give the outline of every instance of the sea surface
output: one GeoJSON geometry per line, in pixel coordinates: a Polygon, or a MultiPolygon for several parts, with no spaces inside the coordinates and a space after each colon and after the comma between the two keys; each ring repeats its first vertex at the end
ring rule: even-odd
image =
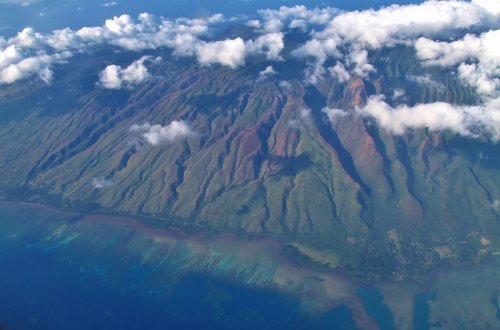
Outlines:
{"type": "Polygon", "coordinates": [[[451,328],[500,328],[500,264],[497,259],[478,266],[448,270],[438,273],[432,282],[424,286],[408,283],[374,283],[371,287],[356,283],[340,273],[297,266],[282,254],[282,242],[269,238],[254,239],[197,231],[184,232],[129,218],[75,213],[26,204],[0,203],[0,328],[7,329],[282,329],[418,329],[451,328]]]}
{"type": "MultiPolygon", "coordinates": [[[[180,276],[169,276],[192,262],[186,258],[198,258],[198,254],[188,251],[191,237],[184,237],[187,241],[184,247],[181,237],[160,244],[179,244],[177,251],[169,255],[170,260],[152,264],[141,260],[149,251],[149,241],[142,236],[147,229],[133,224],[127,219],[117,219],[106,217],[87,218],[75,213],[61,212],[46,208],[24,204],[7,204],[0,207],[0,263],[2,267],[0,274],[0,323],[3,329],[255,329],[352,329],[356,327],[349,309],[343,306],[318,314],[304,312],[298,297],[276,290],[243,285],[233,278],[225,276],[219,278],[207,268],[198,270],[194,267],[180,276]],[[153,278],[160,263],[169,264],[164,279],[153,278]],[[182,256],[182,249],[188,255],[182,256]],[[123,256],[119,251],[123,247],[123,256]]],[[[159,236],[166,237],[164,232],[159,236]]]]}

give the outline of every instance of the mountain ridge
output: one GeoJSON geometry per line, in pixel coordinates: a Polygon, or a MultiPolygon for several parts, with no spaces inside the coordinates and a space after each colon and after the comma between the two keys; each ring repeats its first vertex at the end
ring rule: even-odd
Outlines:
{"type": "MultiPolygon", "coordinates": [[[[432,87],[418,85],[406,95],[411,103],[445,100],[460,103],[468,97],[471,90],[434,68],[420,66],[414,57],[406,55],[398,61],[376,61],[381,56],[399,57],[406,49],[371,54],[380,74],[365,78],[355,76],[343,84],[330,77],[309,86],[298,79],[284,81],[276,77],[256,78],[269,63],[260,58],[237,70],[216,66],[194,66],[189,61],[172,58],[162,51],[163,62],[150,64],[154,77],[131,90],[104,91],[94,87],[87,70],[100,58],[81,59],[81,72],[68,76],[61,83],[41,88],[46,95],[21,92],[20,104],[36,99],[37,108],[25,109],[25,116],[0,127],[1,151],[5,156],[0,166],[4,179],[0,185],[9,199],[22,199],[131,214],[172,218],[216,229],[253,234],[279,235],[287,241],[305,244],[319,251],[330,251],[338,256],[341,266],[362,277],[421,278],[442,263],[460,264],[474,262],[487,251],[493,254],[498,243],[499,216],[494,206],[495,196],[499,196],[498,145],[483,144],[480,140],[468,140],[449,132],[440,133],[422,129],[394,136],[357,111],[373,96],[390,91],[407,81],[415,72],[428,71],[447,84],[444,92],[432,92],[432,87]],[[186,123],[192,131],[179,140],[151,145],[142,132],[130,130],[133,126],[165,128],[173,121],[186,123]],[[83,87],[88,89],[77,101],[58,105],[53,102],[81,93],[83,87]],[[480,243],[485,236],[493,243],[487,247],[480,243]]],[[[5,112],[18,102],[11,99],[20,85],[5,87],[0,97],[5,112]]]]}

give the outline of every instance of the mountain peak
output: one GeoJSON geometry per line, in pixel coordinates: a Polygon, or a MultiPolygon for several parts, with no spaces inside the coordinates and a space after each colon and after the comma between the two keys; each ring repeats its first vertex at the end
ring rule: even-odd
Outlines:
{"type": "Polygon", "coordinates": [[[354,108],[363,106],[366,102],[367,94],[364,81],[361,77],[355,77],[350,80],[346,88],[344,96],[343,105],[346,108],[354,108]]]}

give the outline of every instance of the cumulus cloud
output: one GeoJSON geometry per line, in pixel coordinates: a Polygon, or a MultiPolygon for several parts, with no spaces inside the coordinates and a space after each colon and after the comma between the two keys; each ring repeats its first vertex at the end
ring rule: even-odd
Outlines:
{"type": "Polygon", "coordinates": [[[485,69],[483,65],[477,64],[470,64],[462,63],[458,68],[458,72],[463,81],[476,89],[479,94],[488,95],[492,95],[496,93],[500,85],[500,80],[497,73],[500,70],[495,70],[495,72],[485,69]]]}
{"type": "Polygon", "coordinates": [[[306,73],[306,82],[314,84],[323,77],[326,71],[324,65],[328,57],[333,56],[340,56],[337,47],[338,44],[336,40],[333,39],[323,40],[312,39],[291,53],[293,57],[294,56],[298,58],[311,58],[315,59],[315,62],[310,64],[307,72],[306,73]]]}
{"type": "Polygon", "coordinates": [[[347,12],[336,16],[320,35],[339,38],[367,45],[372,48],[378,48],[396,43],[405,42],[410,39],[422,36],[446,36],[449,32],[487,25],[498,25],[498,4],[496,0],[470,1],[472,2],[449,0],[440,1],[436,0],[429,0],[420,4],[404,5],[393,5],[377,10],[372,9],[361,11],[347,12]]]}
{"type": "Polygon", "coordinates": [[[283,33],[279,32],[273,33],[268,33],[259,37],[254,41],[252,40],[248,41],[246,46],[249,53],[265,54],[268,60],[281,60],[280,54],[284,47],[284,37],[283,33]]]}
{"type": "Polygon", "coordinates": [[[242,38],[230,39],[212,42],[201,42],[197,44],[195,52],[199,62],[202,64],[212,64],[217,63],[228,66],[232,68],[236,68],[245,64],[245,60],[247,56],[261,54],[265,55],[268,60],[281,60],[280,54],[284,47],[283,33],[269,33],[252,40],[244,41],[242,38]]]}
{"type": "Polygon", "coordinates": [[[248,23],[257,28],[262,28],[263,31],[268,32],[280,32],[284,27],[305,29],[312,25],[318,26],[325,25],[336,15],[341,11],[338,9],[329,7],[309,9],[303,5],[297,5],[292,7],[282,6],[278,10],[268,9],[260,10],[258,14],[262,17],[262,22],[258,20],[249,21],[248,23]]]}
{"type": "MultiPolygon", "coordinates": [[[[371,9],[360,11],[333,13],[324,16],[326,20],[316,19],[320,23],[319,30],[311,30],[312,38],[292,54],[300,58],[316,58],[316,63],[309,66],[306,76],[306,80],[311,83],[315,83],[322,78],[325,72],[323,66],[327,58],[336,58],[353,74],[364,76],[373,71],[374,67],[368,61],[367,50],[398,45],[411,45],[416,38],[423,37],[429,38],[454,36],[467,29],[483,30],[500,27],[500,17],[497,0],[477,0],[467,1],[445,0],[429,0],[420,4],[404,5],[393,5],[376,10],[371,9]]],[[[299,6],[287,9],[295,14],[291,15],[296,20],[295,24],[302,29],[305,25],[299,17],[318,16],[304,13],[306,9],[299,6]]],[[[263,12],[266,19],[280,19],[284,22],[288,17],[285,10],[263,12]]],[[[480,81],[484,75],[480,70],[474,74],[471,80],[480,81]]]]}
{"type": "MultiPolygon", "coordinates": [[[[277,47],[275,51],[268,51],[268,58],[277,58],[277,54],[285,47],[279,41],[282,37],[281,31],[286,27],[290,29],[300,29],[305,31],[312,26],[325,26],[336,15],[340,12],[338,9],[328,7],[309,9],[301,4],[293,7],[282,6],[277,10],[267,9],[258,11],[262,19],[247,22],[247,24],[259,29],[270,36],[274,36],[274,43],[277,47]]],[[[306,59],[315,59],[316,61],[310,63],[306,76],[306,82],[314,84],[323,77],[326,72],[323,65],[328,57],[337,54],[336,49],[336,41],[332,39],[325,41],[321,41],[313,39],[292,53],[295,57],[306,59]]]]}
{"type": "MultiPolygon", "coordinates": [[[[181,19],[169,20],[144,13],[135,18],[128,15],[117,16],[107,20],[102,26],[86,27],[76,30],[67,28],[43,35],[28,27],[9,39],[0,38],[0,84],[6,84],[34,76],[49,83],[52,79],[52,66],[65,61],[76,53],[84,52],[96,45],[107,44],[133,51],[140,51],[162,47],[172,49],[174,56],[192,56],[202,65],[220,64],[234,69],[244,65],[249,56],[262,56],[269,60],[282,60],[282,53],[285,48],[285,29],[299,29],[307,33],[309,39],[290,54],[307,62],[305,82],[315,84],[328,73],[342,84],[355,76],[366,77],[376,70],[370,62],[370,54],[383,47],[393,47],[397,45],[414,46],[418,57],[426,65],[434,65],[457,75],[465,83],[473,87],[481,97],[476,106],[465,106],[442,103],[391,106],[380,96],[370,98],[365,108],[357,110],[358,115],[370,117],[394,134],[402,134],[409,129],[426,128],[434,130],[448,130],[467,136],[489,138],[497,142],[499,136],[500,80],[500,2],[496,0],[429,0],[420,4],[404,5],[393,5],[376,10],[341,12],[333,8],[308,9],[304,6],[282,7],[277,10],[259,10],[260,19],[246,22],[259,34],[253,39],[238,38],[221,40],[210,40],[211,26],[225,20],[221,14],[202,19],[181,19]],[[327,69],[325,63],[335,63],[327,69]]],[[[106,67],[100,76],[100,85],[105,88],[118,88],[129,87],[148,78],[149,74],[144,64],[146,59],[142,58],[125,68],[115,65],[106,67]]],[[[165,127],[157,125],[134,127],[149,144],[171,141],[166,136],[185,136],[166,132],[182,132],[182,127],[190,129],[184,122],[173,122],[165,127]]],[[[428,86],[440,91],[446,88],[429,75],[407,76],[407,81],[428,86]]],[[[333,121],[347,114],[341,110],[325,108],[324,113],[333,121]]],[[[392,96],[399,103],[406,99],[401,91],[396,90],[392,96]]],[[[274,71],[271,67],[262,72],[260,77],[270,76],[274,71]]],[[[289,84],[283,83],[280,87],[289,90],[289,84]]]]}
{"type": "Polygon", "coordinates": [[[326,107],[322,109],[322,112],[326,114],[329,120],[332,124],[336,124],[340,118],[342,118],[348,115],[349,113],[341,109],[339,109],[326,107]]]}
{"type": "Polygon", "coordinates": [[[261,77],[262,76],[266,76],[273,75],[277,74],[277,73],[272,66],[267,66],[264,70],[260,72],[261,77]]]}
{"type": "Polygon", "coordinates": [[[329,70],[331,74],[342,82],[349,80],[351,76],[346,66],[355,74],[362,77],[366,76],[371,72],[375,71],[374,67],[368,61],[368,52],[358,46],[354,46],[347,55],[343,56],[339,49],[339,41],[333,38],[323,40],[313,39],[307,42],[302,46],[292,52],[292,55],[299,58],[314,58],[316,61],[310,65],[306,75],[306,82],[314,84],[322,78],[326,72],[324,64],[329,57],[340,58],[344,57],[345,65],[339,60],[334,67],[329,70]]]}
{"type": "MultiPolygon", "coordinates": [[[[499,115],[500,109],[500,49],[499,45],[500,39],[500,30],[490,30],[478,35],[468,34],[461,38],[451,41],[437,41],[422,37],[415,42],[415,48],[418,56],[425,65],[435,65],[451,71],[455,70],[463,82],[476,90],[477,94],[481,97],[480,105],[474,107],[454,106],[455,110],[462,115],[462,129],[458,130],[463,135],[486,135],[498,143],[500,127],[499,115]]],[[[488,9],[493,14],[498,16],[500,12],[498,2],[494,3],[487,0],[474,2],[488,9]]]]}
{"type": "Polygon", "coordinates": [[[312,26],[325,28],[314,34],[320,39],[326,39],[331,38],[364,44],[374,48],[379,48],[393,42],[405,42],[409,39],[424,35],[433,36],[440,36],[457,29],[463,29],[493,25],[499,25],[498,20],[500,14],[499,3],[495,0],[474,0],[470,1],[442,0],[430,0],[420,4],[406,5],[391,5],[378,10],[370,9],[359,11],[343,12],[338,9],[329,7],[309,9],[302,5],[290,7],[283,6],[276,10],[268,9],[258,11],[262,20],[253,20],[246,23],[265,32],[275,32],[280,31],[285,27],[302,29],[312,26]]]}
{"type": "Polygon", "coordinates": [[[492,208],[497,211],[500,211],[500,200],[495,200],[492,204],[492,208]]]}
{"type": "Polygon", "coordinates": [[[108,89],[120,89],[122,86],[122,80],[120,76],[120,74],[122,70],[120,66],[114,65],[109,65],[100,73],[100,77],[99,82],[102,87],[108,89]]]}
{"type": "Polygon", "coordinates": [[[367,50],[355,47],[347,56],[347,63],[353,67],[352,71],[357,75],[361,77],[366,77],[370,72],[374,72],[375,70],[374,66],[369,63],[368,58],[368,54],[367,50]]]}
{"type": "Polygon", "coordinates": [[[246,25],[250,27],[257,28],[257,29],[261,27],[261,22],[258,20],[250,20],[246,22],[246,25]]]}
{"type": "Polygon", "coordinates": [[[106,89],[119,89],[123,87],[131,87],[140,83],[148,79],[150,75],[147,69],[144,64],[145,61],[152,58],[149,56],[143,56],[142,58],[130,64],[127,68],[123,69],[119,66],[115,65],[110,65],[105,68],[100,74],[99,79],[99,85],[106,89]]]}
{"type": "Polygon", "coordinates": [[[50,68],[53,63],[65,61],[63,60],[71,55],[65,51],[65,53],[50,55],[42,55],[30,57],[21,60],[16,63],[12,63],[8,64],[9,60],[3,65],[0,64],[0,84],[9,84],[34,75],[38,75],[39,78],[47,83],[49,83],[52,78],[52,72],[50,68]]]}
{"type": "Polygon", "coordinates": [[[367,117],[373,118],[379,125],[391,133],[398,135],[404,134],[408,129],[414,129],[427,128],[434,131],[439,131],[448,130],[465,136],[482,138],[486,137],[495,142],[500,141],[500,103],[498,100],[477,106],[455,106],[444,102],[440,102],[425,104],[418,104],[414,106],[401,105],[396,107],[392,107],[386,103],[383,96],[373,96],[368,99],[366,106],[356,110],[357,113],[367,117]]]}
{"type": "Polygon", "coordinates": [[[459,76],[467,83],[476,89],[478,93],[488,96],[497,93],[500,85],[500,49],[499,45],[500,41],[500,30],[491,30],[478,36],[467,34],[464,38],[450,42],[440,41],[435,41],[425,38],[419,38],[415,44],[417,56],[429,65],[435,65],[447,67],[459,65],[458,70],[459,76]]]}
{"type": "Polygon", "coordinates": [[[260,79],[265,79],[271,76],[278,74],[278,72],[276,72],[272,66],[268,66],[258,74],[260,79]]]}
{"type": "Polygon", "coordinates": [[[136,132],[140,134],[148,144],[155,146],[166,143],[172,143],[177,141],[182,140],[194,134],[190,127],[183,121],[179,121],[175,120],[166,126],[156,125],[151,125],[147,123],[142,125],[133,125],[130,129],[131,132],[136,132]]]}
{"type": "Polygon", "coordinates": [[[234,68],[243,65],[245,62],[245,56],[246,52],[245,43],[242,38],[237,38],[235,39],[228,39],[221,41],[210,42],[199,44],[196,50],[198,61],[202,64],[208,64],[219,63],[234,68]]]}
{"type": "Polygon", "coordinates": [[[15,36],[8,40],[0,39],[0,84],[9,84],[31,76],[36,75],[42,80],[46,82],[50,82],[52,75],[51,66],[56,63],[61,63],[73,55],[70,51],[65,51],[53,53],[48,52],[40,48],[43,44],[43,36],[35,31],[31,28],[25,28],[15,36]]]}
{"type": "Polygon", "coordinates": [[[349,81],[351,77],[350,73],[346,70],[345,66],[340,62],[336,62],[335,66],[329,68],[329,70],[332,76],[337,79],[340,83],[343,83],[349,81]]]}
{"type": "MultiPolygon", "coordinates": [[[[253,40],[244,40],[240,38],[215,41],[207,41],[202,39],[209,36],[211,26],[223,22],[224,18],[220,13],[206,18],[194,19],[181,18],[174,20],[159,18],[147,13],[142,13],[135,19],[128,15],[117,16],[106,20],[102,26],[84,27],[78,30],[67,28],[54,31],[50,34],[45,35],[38,33],[31,28],[26,28],[13,37],[7,40],[0,38],[0,70],[5,70],[9,65],[13,66],[7,71],[2,73],[3,78],[0,83],[10,83],[33,75],[40,74],[42,70],[46,73],[54,64],[59,63],[77,53],[86,51],[96,45],[107,44],[132,51],[142,51],[148,49],[156,49],[162,47],[171,48],[175,56],[194,56],[204,65],[217,63],[235,68],[244,64],[246,56],[265,55],[268,60],[281,60],[280,54],[284,47],[283,34],[279,32],[268,33],[260,36],[253,40]],[[14,70],[23,71],[17,74],[14,70]]],[[[114,74],[115,68],[110,68],[110,74],[114,74]]],[[[42,76],[48,77],[47,73],[42,76]]]]}
{"type": "Polygon", "coordinates": [[[30,28],[26,28],[8,40],[0,39],[0,84],[11,83],[35,75],[41,76],[46,79],[52,75],[47,73],[54,64],[60,63],[68,59],[75,53],[85,51],[93,46],[105,43],[134,51],[164,47],[171,48],[178,54],[184,56],[193,56],[198,44],[203,43],[200,37],[208,34],[210,25],[219,23],[224,19],[220,13],[204,19],[178,19],[174,21],[156,17],[146,13],[142,13],[135,19],[128,15],[122,15],[106,20],[103,26],[91,27],[84,27],[78,30],[74,30],[67,28],[55,31],[47,35],[43,35],[30,28]]]}

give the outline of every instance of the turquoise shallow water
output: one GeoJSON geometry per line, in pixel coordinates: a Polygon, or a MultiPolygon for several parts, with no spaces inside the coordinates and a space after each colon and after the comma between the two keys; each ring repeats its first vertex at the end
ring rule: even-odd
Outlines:
{"type": "Polygon", "coordinates": [[[214,329],[301,329],[311,328],[324,329],[333,327],[337,329],[350,329],[355,327],[349,310],[342,307],[319,318],[311,318],[299,314],[297,302],[282,294],[260,290],[254,290],[216,280],[200,275],[187,276],[178,282],[165,294],[145,296],[133,291],[127,292],[126,287],[134,287],[139,290],[155,290],[142,286],[141,276],[130,275],[129,279],[112,286],[103,282],[97,265],[91,274],[77,271],[77,264],[83,262],[68,255],[68,263],[62,263],[50,252],[42,252],[28,249],[20,251],[13,251],[2,246],[0,261],[2,265],[10,265],[2,271],[0,291],[0,320],[7,329],[187,329],[191,328],[214,329]]]}
{"type": "Polygon", "coordinates": [[[229,235],[195,232],[187,233],[172,229],[165,229],[128,218],[78,214],[25,204],[0,204],[0,328],[13,329],[301,329],[432,329],[437,327],[450,328],[500,328],[500,263],[497,259],[481,265],[457,269],[446,269],[438,272],[433,280],[424,286],[407,283],[375,283],[371,286],[361,286],[338,272],[303,267],[295,264],[283,254],[284,243],[272,238],[244,239],[229,235]]]}
{"type": "MultiPolygon", "coordinates": [[[[107,255],[106,244],[97,248],[98,253],[82,250],[82,246],[65,239],[54,240],[54,233],[60,234],[63,223],[74,224],[81,220],[78,216],[60,213],[47,209],[21,207],[0,208],[0,263],[3,269],[0,273],[0,324],[9,329],[245,329],[351,329],[356,327],[350,310],[343,306],[318,314],[307,314],[302,311],[300,302],[297,297],[271,290],[240,285],[237,281],[217,278],[206,272],[194,272],[162,280],[154,279],[155,268],[140,262],[135,258],[130,258],[125,250],[122,259],[111,251],[107,255]]],[[[108,231],[98,240],[112,245],[115,239],[108,231]]],[[[137,234],[136,229],[126,230],[129,239],[137,234]]],[[[174,259],[168,269],[172,272],[177,271],[174,259]]],[[[99,236],[100,227],[96,224],[95,235],[99,236]]],[[[84,241],[89,238],[79,237],[84,241]]]]}

